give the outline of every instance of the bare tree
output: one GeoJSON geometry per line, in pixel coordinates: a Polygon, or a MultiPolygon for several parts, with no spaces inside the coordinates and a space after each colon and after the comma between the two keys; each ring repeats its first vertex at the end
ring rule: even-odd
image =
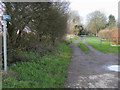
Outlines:
{"type": "Polygon", "coordinates": [[[88,31],[97,35],[100,30],[105,28],[105,27],[107,23],[106,19],[107,21],[107,19],[104,13],[103,13],[99,11],[95,11],[91,13],[90,13],[87,18],[88,22],[87,23],[87,27],[88,31]]]}

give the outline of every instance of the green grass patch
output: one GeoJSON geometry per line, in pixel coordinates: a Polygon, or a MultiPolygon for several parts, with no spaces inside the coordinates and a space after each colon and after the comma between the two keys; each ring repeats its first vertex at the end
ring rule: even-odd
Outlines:
{"type": "Polygon", "coordinates": [[[78,36],[74,36],[76,37],[66,40],[66,44],[70,44],[76,41],[77,39],[78,41],[80,37],[78,36]]]}
{"type": "MultiPolygon", "coordinates": [[[[40,55],[36,52],[28,53],[23,53],[23,55],[30,57],[33,60],[30,62],[19,62],[15,64],[17,65],[13,65],[9,67],[8,74],[4,74],[3,77],[3,88],[62,88],[64,84],[67,74],[67,70],[68,66],[71,56],[71,51],[70,47],[68,47],[65,43],[61,43],[55,48],[59,51],[56,53],[50,53],[46,55],[42,56],[44,57],[38,56],[40,55]]],[[[22,55],[22,53],[20,54],[22,55]]]]}
{"type": "Polygon", "coordinates": [[[67,41],[66,39],[66,44],[68,45],[72,43],[72,39],[68,39],[67,41]]]}
{"type": "Polygon", "coordinates": [[[96,37],[87,37],[87,43],[96,49],[104,53],[110,53],[108,52],[113,53],[117,53],[118,51],[118,46],[111,46],[111,44],[116,44],[114,42],[110,42],[106,40],[102,40],[102,43],[100,43],[100,38],[96,37]]]}
{"type": "Polygon", "coordinates": [[[84,44],[83,43],[84,38],[81,37],[81,38],[78,43],[78,47],[79,46],[81,50],[85,51],[89,51],[89,48],[84,44]]]}

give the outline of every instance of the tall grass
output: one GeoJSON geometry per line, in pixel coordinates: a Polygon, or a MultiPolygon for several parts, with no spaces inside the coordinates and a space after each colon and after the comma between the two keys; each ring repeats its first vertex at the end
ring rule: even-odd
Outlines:
{"type": "MultiPolygon", "coordinates": [[[[60,43],[56,48],[58,52],[54,53],[50,53],[46,55],[42,56],[44,57],[39,56],[39,54],[34,52],[25,54],[27,56],[31,58],[33,60],[30,62],[17,62],[16,65],[13,65],[9,67],[8,74],[3,74],[3,88],[62,88],[64,84],[67,74],[67,69],[71,56],[70,54],[71,50],[65,43],[60,43]]],[[[22,56],[22,53],[21,54],[22,56]]],[[[24,53],[23,54],[24,56],[24,53]]]]}

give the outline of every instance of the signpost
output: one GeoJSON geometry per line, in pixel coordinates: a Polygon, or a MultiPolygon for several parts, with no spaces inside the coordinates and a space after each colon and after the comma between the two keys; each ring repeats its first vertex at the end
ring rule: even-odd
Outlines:
{"type": "Polygon", "coordinates": [[[3,24],[4,22],[3,27],[3,37],[4,51],[4,71],[7,72],[7,43],[6,38],[7,30],[6,32],[7,28],[6,30],[7,25],[7,21],[11,19],[11,17],[9,15],[5,14],[3,16],[3,24]]]}

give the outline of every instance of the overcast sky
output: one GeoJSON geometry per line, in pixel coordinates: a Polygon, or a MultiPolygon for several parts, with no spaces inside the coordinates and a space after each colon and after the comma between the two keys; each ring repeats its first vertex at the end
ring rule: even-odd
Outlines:
{"type": "Polygon", "coordinates": [[[83,23],[87,22],[86,21],[86,16],[90,13],[96,10],[99,10],[105,13],[107,17],[111,14],[115,16],[116,20],[118,19],[118,4],[119,0],[68,0],[71,2],[70,7],[72,10],[77,10],[78,11],[80,16],[83,17],[83,23]]]}
{"type": "Polygon", "coordinates": [[[86,21],[86,16],[90,13],[96,10],[99,10],[105,13],[107,17],[111,14],[115,16],[116,20],[118,17],[118,4],[119,0],[70,0],[71,4],[70,3],[70,8],[73,10],[77,10],[79,13],[81,17],[82,15],[83,19],[83,23],[87,22],[86,21]]]}

